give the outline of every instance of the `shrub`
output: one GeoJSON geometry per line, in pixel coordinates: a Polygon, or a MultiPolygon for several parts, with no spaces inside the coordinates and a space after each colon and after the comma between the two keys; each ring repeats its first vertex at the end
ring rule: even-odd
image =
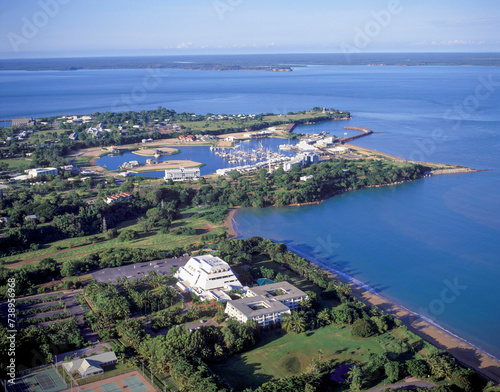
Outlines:
{"type": "Polygon", "coordinates": [[[420,359],[413,359],[406,362],[406,365],[408,373],[413,377],[422,378],[426,376],[428,372],[428,368],[426,362],[420,359]]]}
{"type": "Polygon", "coordinates": [[[366,338],[374,335],[376,331],[372,323],[364,319],[357,319],[353,324],[351,333],[353,337],[357,337],[366,338]]]}
{"type": "Polygon", "coordinates": [[[135,239],[138,238],[138,234],[135,230],[129,229],[125,229],[119,234],[118,239],[118,240],[122,242],[126,241],[130,241],[135,239]]]}

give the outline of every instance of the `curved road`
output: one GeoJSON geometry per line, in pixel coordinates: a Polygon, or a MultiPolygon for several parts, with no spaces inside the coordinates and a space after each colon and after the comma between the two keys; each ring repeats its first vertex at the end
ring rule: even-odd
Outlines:
{"type": "Polygon", "coordinates": [[[386,385],[368,390],[367,392],[379,392],[385,389],[390,388],[396,390],[409,390],[415,388],[426,388],[430,389],[436,387],[436,385],[426,381],[422,381],[416,378],[409,378],[403,382],[395,384],[386,385]]]}

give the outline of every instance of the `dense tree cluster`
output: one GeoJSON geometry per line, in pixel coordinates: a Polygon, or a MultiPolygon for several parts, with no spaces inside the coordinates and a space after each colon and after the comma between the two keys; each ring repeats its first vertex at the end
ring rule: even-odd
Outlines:
{"type": "MultiPolygon", "coordinates": [[[[39,366],[45,363],[53,361],[54,355],[62,353],[82,347],[85,342],[79,331],[76,320],[73,317],[66,320],[49,323],[43,326],[31,326],[24,328],[18,330],[16,334],[16,363],[17,371],[21,371],[27,369],[39,366]]],[[[0,326],[0,358],[9,358],[7,350],[9,346],[3,342],[7,342],[8,328],[0,326]]],[[[0,374],[5,379],[6,368],[8,361],[1,361],[0,366],[0,374]]]]}

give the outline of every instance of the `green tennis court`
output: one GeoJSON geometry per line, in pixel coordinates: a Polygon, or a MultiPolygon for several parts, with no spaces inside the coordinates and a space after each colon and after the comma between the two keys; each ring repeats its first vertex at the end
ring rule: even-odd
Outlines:
{"type": "Polygon", "coordinates": [[[78,392],[96,392],[91,388],[86,388],[88,389],[81,390],[78,392]]]}
{"type": "Polygon", "coordinates": [[[130,389],[131,392],[144,392],[148,390],[149,388],[136,376],[132,376],[122,380],[126,386],[130,389]]]}
{"type": "Polygon", "coordinates": [[[36,371],[27,375],[20,377],[14,385],[8,385],[8,392],[58,392],[67,388],[59,377],[51,367],[38,371],[36,371]]]}
{"type": "Polygon", "coordinates": [[[103,392],[121,392],[121,390],[119,386],[114,382],[109,382],[111,383],[103,384],[99,386],[103,392]]]}

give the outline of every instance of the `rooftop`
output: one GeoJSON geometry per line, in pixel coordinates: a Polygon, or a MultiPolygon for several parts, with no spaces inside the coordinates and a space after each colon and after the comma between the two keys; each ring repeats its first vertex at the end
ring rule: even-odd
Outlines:
{"type": "MultiPolygon", "coordinates": [[[[284,281],[284,282],[273,283],[251,288],[249,291],[251,293],[255,296],[261,296],[268,299],[286,300],[303,296],[307,296],[307,294],[301,290],[297,288],[288,282],[284,281]],[[282,294],[278,295],[274,294],[276,290],[280,290],[282,294]]],[[[249,298],[255,298],[254,296],[249,298]]]]}
{"type": "Polygon", "coordinates": [[[229,302],[230,306],[231,305],[248,318],[252,318],[264,315],[271,313],[277,313],[288,312],[290,309],[279,301],[275,299],[269,299],[265,297],[261,296],[255,296],[253,297],[247,297],[229,302]]]}

